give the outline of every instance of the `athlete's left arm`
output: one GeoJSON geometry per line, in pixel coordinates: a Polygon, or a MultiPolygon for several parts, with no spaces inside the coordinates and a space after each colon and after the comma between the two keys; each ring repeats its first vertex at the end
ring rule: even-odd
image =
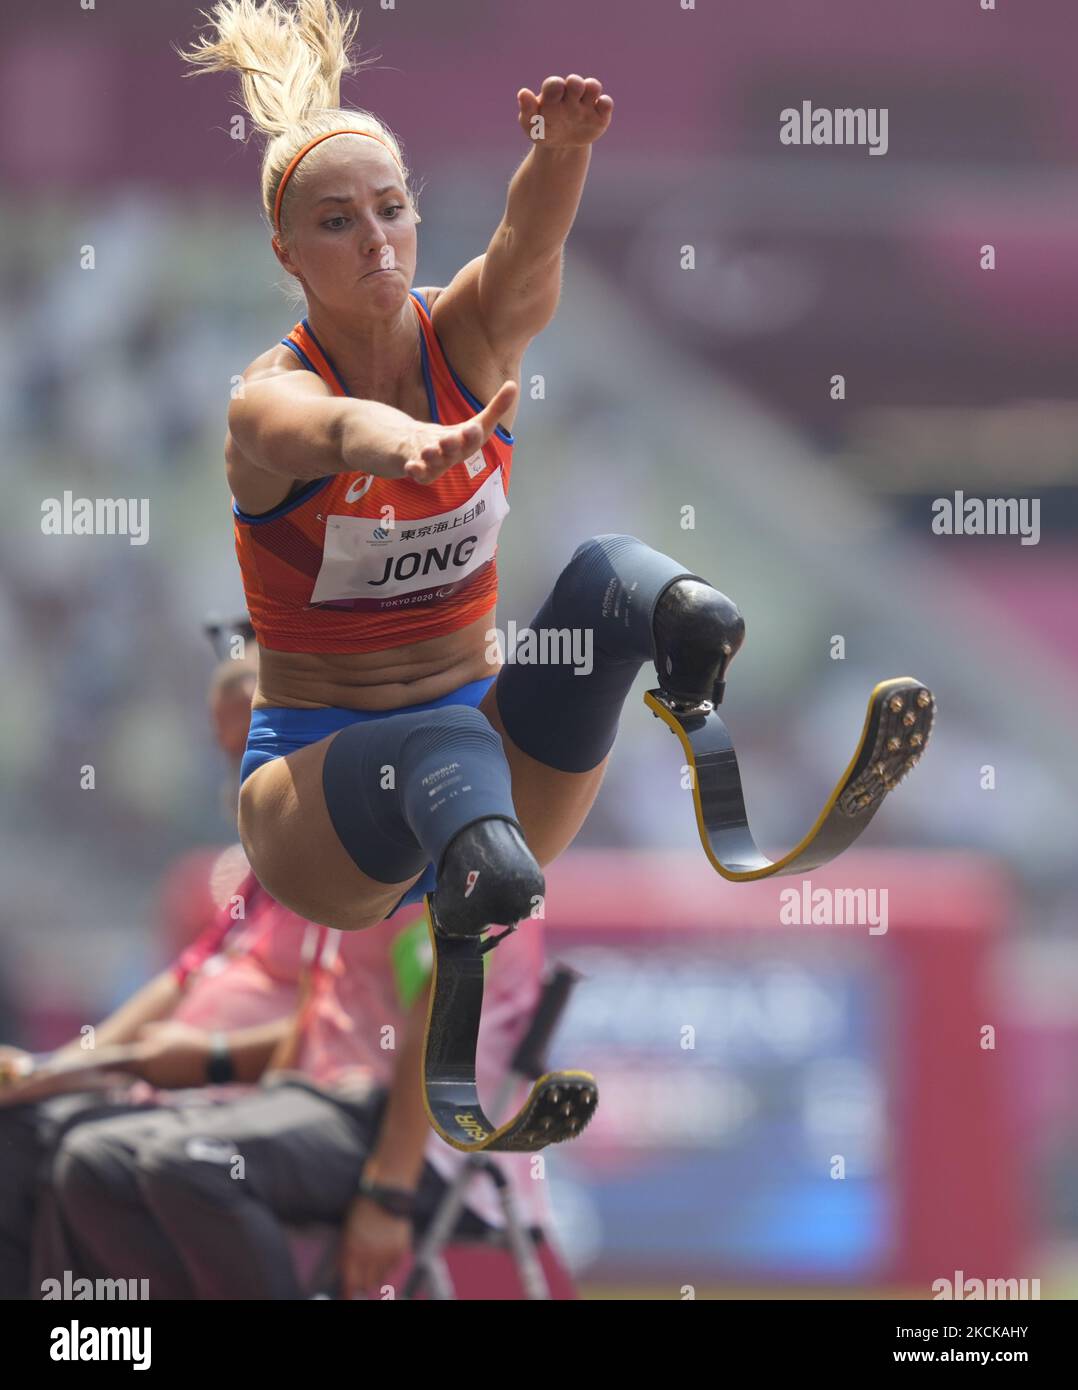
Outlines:
{"type": "Polygon", "coordinates": [[[614,103],[597,78],[547,77],[537,95],[525,87],[518,92],[519,122],[534,144],[510,183],[505,212],[485,254],[466,265],[441,295],[442,312],[457,312],[481,328],[496,363],[518,360],[529,343],[552,319],[560,296],[563,247],[578,209],[590,162],[591,146],[609,127],[614,103]]]}

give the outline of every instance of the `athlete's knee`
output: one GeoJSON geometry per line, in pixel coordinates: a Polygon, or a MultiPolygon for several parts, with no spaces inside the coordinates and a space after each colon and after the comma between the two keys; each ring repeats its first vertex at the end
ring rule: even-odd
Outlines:
{"type": "Polygon", "coordinates": [[[448,840],[462,825],[491,814],[512,815],[511,774],[499,733],[475,706],[449,704],[432,710],[402,712],[386,719],[352,724],[336,735],[327,750],[323,770],[323,788],[326,807],[339,840],[362,872],[379,883],[397,884],[419,874],[429,861],[437,864],[448,840]]]}
{"type": "Polygon", "coordinates": [[[652,620],[662,593],[681,578],[701,579],[675,558],[654,549],[636,537],[625,533],[604,533],[590,537],[578,545],[555,582],[546,606],[546,614],[560,625],[585,627],[594,630],[596,644],[612,659],[644,661],[652,655],[652,620]]]}
{"type": "Polygon", "coordinates": [[[605,533],[590,537],[578,544],[556,580],[552,592],[554,602],[574,599],[580,596],[581,589],[587,590],[610,582],[610,560],[629,544],[641,545],[637,538],[619,533],[605,533]]]}
{"type": "Polygon", "coordinates": [[[505,757],[500,735],[480,709],[468,705],[455,705],[443,707],[418,716],[415,725],[406,732],[403,744],[405,755],[419,761],[427,755],[445,749],[466,755],[470,753],[504,762],[505,757]]]}
{"type": "MultiPolygon", "coordinates": [[[[668,650],[660,644],[659,629],[665,621],[664,595],[682,580],[693,580],[697,588],[716,594],[703,578],[688,571],[682,563],[626,533],[603,533],[579,543],[532,623],[532,628],[570,632],[575,656],[578,633],[589,656],[587,672],[573,660],[532,665],[510,661],[498,676],[498,708],[507,735],[524,752],[556,770],[577,773],[595,769],[609,753],[616,735],[620,711],[639,670],[646,661],[665,659],[668,650]]],[[[716,666],[724,630],[718,622],[703,626],[692,619],[699,632],[693,639],[716,666]]],[[[679,624],[678,640],[687,624],[679,624]]]]}
{"type": "Polygon", "coordinates": [[[427,711],[408,711],[380,721],[352,724],[335,735],[327,749],[323,769],[323,787],[331,816],[345,803],[355,807],[357,793],[370,799],[371,810],[386,809],[378,802],[395,802],[397,798],[384,793],[403,793],[415,777],[434,779],[443,769],[430,767],[431,760],[444,758],[506,762],[500,736],[483,713],[471,705],[450,705],[427,711]]]}
{"type": "Polygon", "coordinates": [[[600,533],[586,539],[578,544],[569,563],[571,564],[590,554],[601,553],[609,553],[611,549],[619,547],[626,543],[637,544],[643,544],[636,537],[623,533],[600,533]]]}

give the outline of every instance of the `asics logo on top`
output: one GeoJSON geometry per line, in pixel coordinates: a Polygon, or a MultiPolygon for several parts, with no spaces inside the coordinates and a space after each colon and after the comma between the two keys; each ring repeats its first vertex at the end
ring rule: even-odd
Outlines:
{"type": "Polygon", "coordinates": [[[480,871],[476,870],[472,870],[467,873],[466,884],[463,895],[465,898],[469,897],[474,888],[479,875],[480,871]]]}
{"type": "Polygon", "coordinates": [[[364,480],[351,484],[345,494],[345,501],[350,503],[359,500],[370,488],[374,480],[374,475],[367,475],[364,480]]]}

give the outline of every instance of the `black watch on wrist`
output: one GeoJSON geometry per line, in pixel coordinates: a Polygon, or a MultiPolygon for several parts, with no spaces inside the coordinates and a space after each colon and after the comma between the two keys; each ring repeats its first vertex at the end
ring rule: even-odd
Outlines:
{"type": "Polygon", "coordinates": [[[359,1184],[359,1195],[374,1202],[392,1215],[404,1218],[411,1218],[415,1213],[415,1193],[409,1190],[387,1186],[373,1182],[362,1175],[359,1184]]]}
{"type": "Polygon", "coordinates": [[[216,1085],[227,1084],[235,1079],[234,1062],[229,1048],[227,1034],[218,1032],[211,1035],[209,1056],[207,1061],[206,1078],[208,1083],[216,1085]]]}

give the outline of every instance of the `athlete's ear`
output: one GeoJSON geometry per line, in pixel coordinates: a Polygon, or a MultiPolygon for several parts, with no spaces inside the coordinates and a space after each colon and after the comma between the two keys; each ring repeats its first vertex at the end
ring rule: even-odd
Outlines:
{"type": "Polygon", "coordinates": [[[285,269],[291,274],[297,274],[291,265],[289,253],[283,245],[278,234],[275,232],[271,239],[271,245],[278,260],[284,269],[285,269]]]}

